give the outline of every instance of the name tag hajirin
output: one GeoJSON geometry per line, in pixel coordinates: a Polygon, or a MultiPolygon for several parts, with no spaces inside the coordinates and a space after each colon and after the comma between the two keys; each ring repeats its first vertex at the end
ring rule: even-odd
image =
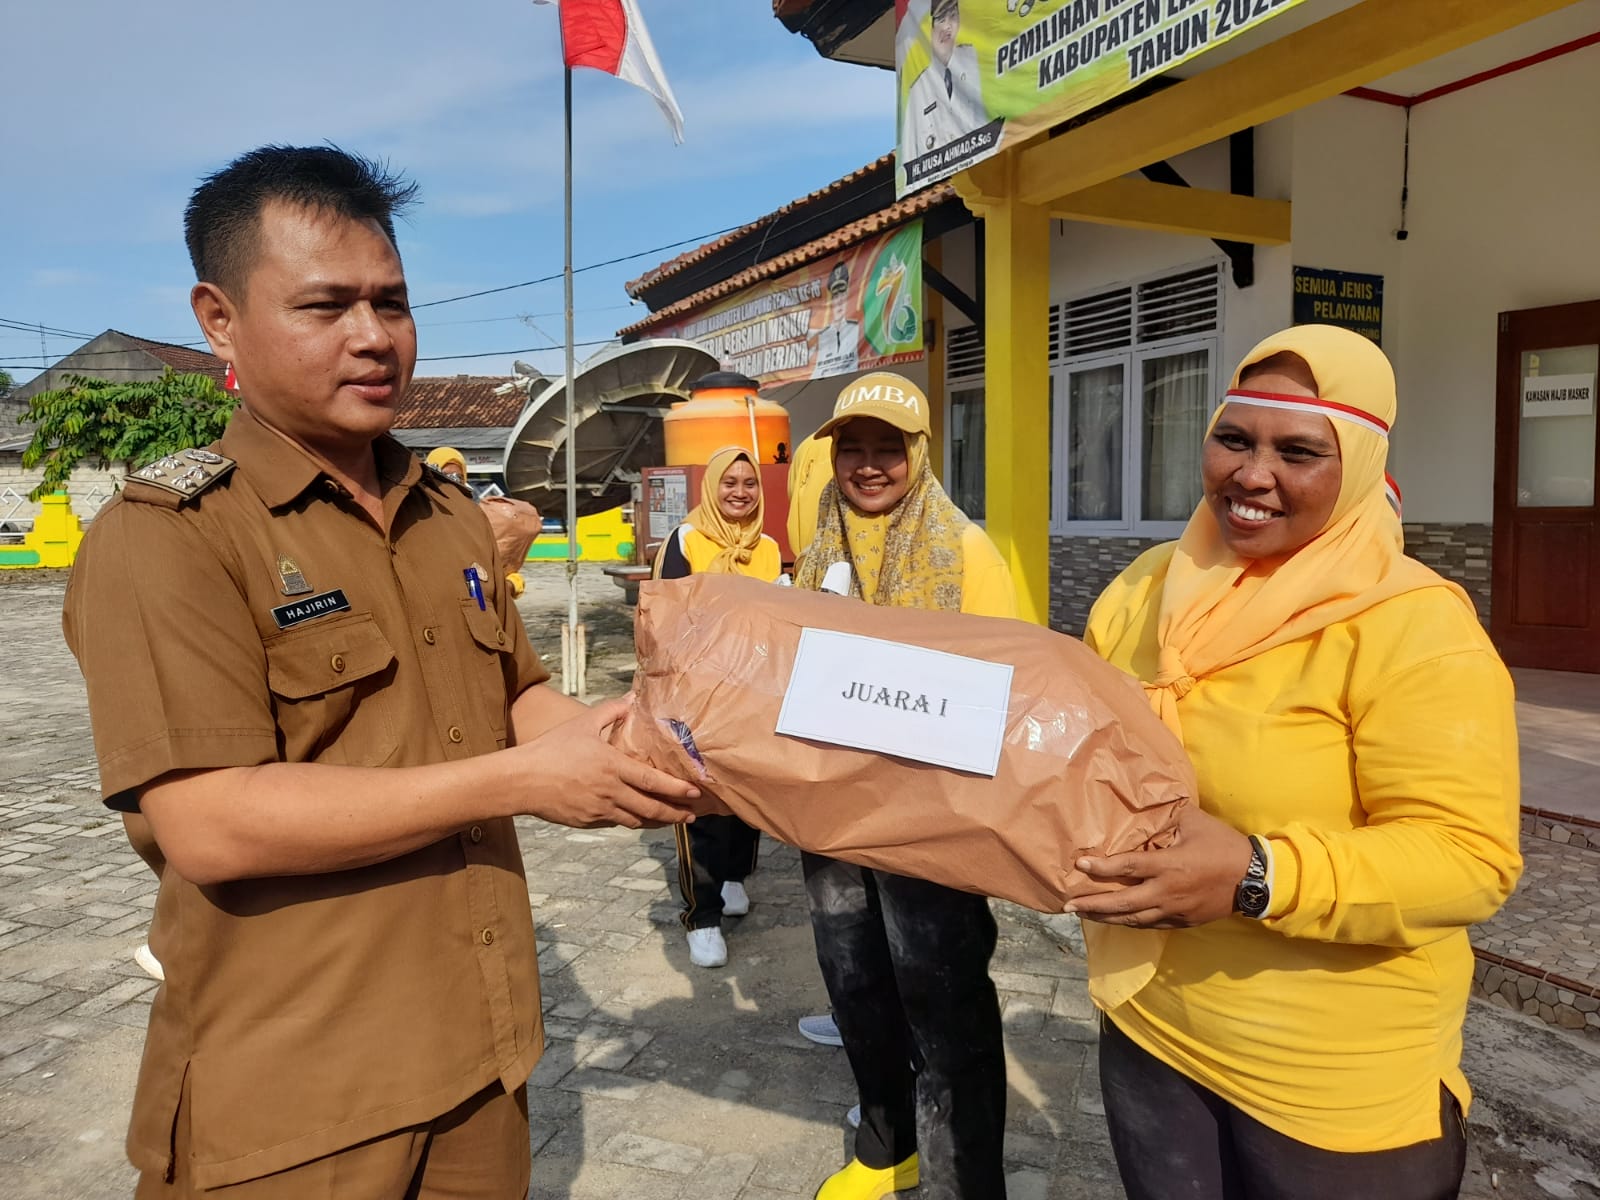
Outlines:
{"type": "Polygon", "coordinates": [[[273,608],[270,612],[279,629],[287,629],[310,620],[341,611],[349,611],[351,606],[344,592],[338,589],[310,596],[292,603],[273,608]]]}

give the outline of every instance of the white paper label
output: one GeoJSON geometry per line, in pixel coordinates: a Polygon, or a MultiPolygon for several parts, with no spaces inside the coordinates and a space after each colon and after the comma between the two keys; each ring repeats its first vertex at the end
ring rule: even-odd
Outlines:
{"type": "Polygon", "coordinates": [[[849,596],[851,591],[853,568],[849,562],[839,561],[830,565],[821,582],[819,590],[842,596],[849,596]]]}
{"type": "Polygon", "coordinates": [[[857,635],[809,628],[802,630],[794,667],[777,723],[777,733],[891,755],[991,777],[996,773],[1004,736],[1013,666],[857,635]]]}
{"type": "Polygon", "coordinates": [[[1524,378],[1522,396],[1522,417],[1586,416],[1594,412],[1596,375],[1539,376],[1524,378]]]}

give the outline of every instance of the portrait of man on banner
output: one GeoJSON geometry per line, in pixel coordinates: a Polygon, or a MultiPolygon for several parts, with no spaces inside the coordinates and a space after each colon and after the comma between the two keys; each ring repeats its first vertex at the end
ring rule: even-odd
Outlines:
{"type": "MultiPolygon", "coordinates": [[[[924,63],[902,95],[900,116],[899,163],[903,165],[944,146],[985,125],[989,119],[983,97],[977,48],[969,41],[961,41],[962,0],[900,0],[895,52],[902,81],[919,62],[924,63]]],[[[976,6],[976,0],[966,0],[967,5],[976,6]]]]}
{"type": "Polygon", "coordinates": [[[850,271],[842,258],[830,271],[827,283],[829,300],[828,323],[816,336],[816,356],[811,378],[818,379],[854,372],[858,369],[861,328],[860,320],[851,320],[852,307],[850,300],[850,271]]]}

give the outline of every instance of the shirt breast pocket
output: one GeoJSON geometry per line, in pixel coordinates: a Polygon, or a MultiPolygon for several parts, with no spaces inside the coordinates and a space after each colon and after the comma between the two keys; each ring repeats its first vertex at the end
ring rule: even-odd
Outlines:
{"type": "Polygon", "coordinates": [[[355,614],[281,633],[265,642],[269,688],[273,696],[280,750],[285,761],[375,766],[386,764],[395,754],[398,740],[391,699],[385,692],[393,682],[397,661],[391,645],[370,614],[355,614]]]}
{"type": "Polygon", "coordinates": [[[508,680],[511,676],[513,647],[494,609],[479,609],[474,600],[462,599],[461,609],[469,635],[476,648],[467,677],[468,687],[475,701],[482,704],[481,716],[501,749],[507,744],[508,680]]]}

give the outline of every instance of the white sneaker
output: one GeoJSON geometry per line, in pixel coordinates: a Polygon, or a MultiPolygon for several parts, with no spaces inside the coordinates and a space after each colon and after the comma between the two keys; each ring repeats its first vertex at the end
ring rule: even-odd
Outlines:
{"type": "Polygon", "coordinates": [[[134,952],[133,956],[137,965],[153,978],[164,983],[164,970],[162,965],[152,952],[147,942],[138,947],[134,952]]]}
{"type": "Polygon", "coordinates": [[[687,931],[687,937],[691,962],[697,966],[707,968],[721,967],[727,963],[728,955],[726,943],[720,928],[713,926],[687,931]]]}
{"type": "Polygon", "coordinates": [[[847,1113],[846,1118],[848,1124],[854,1129],[859,1129],[862,1118],[862,1112],[861,1105],[858,1103],[851,1108],[847,1113]]]}
{"type": "Polygon", "coordinates": [[[721,896],[723,903],[723,914],[727,916],[742,916],[748,914],[750,907],[750,900],[746,890],[741,882],[729,881],[721,885],[721,896]]]}
{"type": "Polygon", "coordinates": [[[797,1024],[798,1030],[803,1037],[816,1044],[828,1046],[843,1046],[843,1041],[834,1018],[829,1014],[801,1017],[797,1024]]]}

